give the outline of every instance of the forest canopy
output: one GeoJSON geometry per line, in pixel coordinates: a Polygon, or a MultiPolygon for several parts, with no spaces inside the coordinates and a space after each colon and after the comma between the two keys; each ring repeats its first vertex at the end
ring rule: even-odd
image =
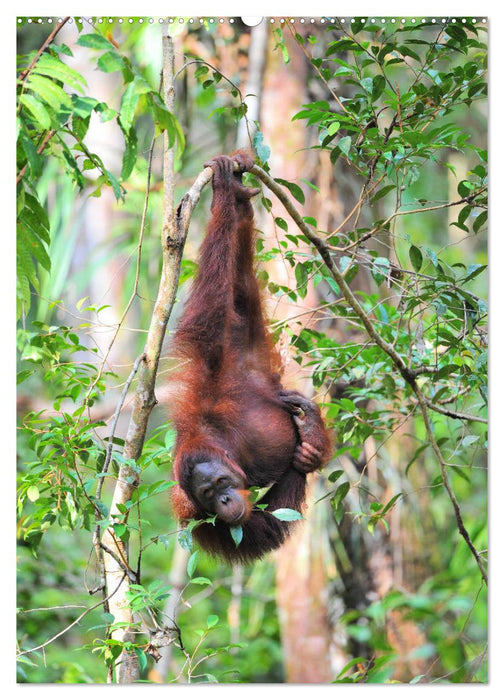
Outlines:
{"type": "MultiPolygon", "coordinates": [[[[487,683],[487,403],[488,300],[487,211],[487,23],[484,17],[265,17],[252,28],[238,18],[114,17],[17,17],[17,445],[18,683],[487,683]],[[193,541],[198,521],[178,522],[171,509],[175,432],[167,414],[168,386],[176,364],[169,345],[198,268],[198,252],[210,215],[212,174],[204,163],[240,148],[249,150],[255,161],[243,182],[261,191],[254,200],[256,273],[286,386],[310,396],[320,408],[331,435],[332,455],[324,469],[308,476],[307,510],[277,514],[280,519],[300,519],[287,543],[258,562],[232,566],[203,552],[193,541]]],[[[231,531],[239,547],[241,531],[231,531]]]]}

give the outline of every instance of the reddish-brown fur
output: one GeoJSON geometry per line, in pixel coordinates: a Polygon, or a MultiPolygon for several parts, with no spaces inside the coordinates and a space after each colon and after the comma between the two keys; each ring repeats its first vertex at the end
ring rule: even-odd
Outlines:
{"type": "Polygon", "coordinates": [[[231,561],[246,561],[259,557],[280,545],[288,534],[289,524],[279,520],[268,512],[280,508],[301,509],[304,501],[307,472],[320,467],[328,456],[329,442],[317,407],[294,392],[284,392],[274,368],[274,353],[265,325],[259,289],[254,271],[254,239],[253,212],[250,199],[258,191],[243,187],[240,173],[251,168],[253,161],[246,153],[238,152],[230,157],[219,156],[208,164],[214,169],[212,215],[200,253],[199,270],[173,341],[174,352],[179,366],[173,381],[171,416],[177,432],[174,472],[179,484],[173,491],[173,508],[179,520],[208,517],[190,491],[190,466],[213,459],[227,465],[243,477],[247,486],[263,487],[273,483],[263,500],[268,506],[265,512],[253,507],[242,525],[244,539],[237,548],[230,534],[229,525],[218,518],[214,524],[199,525],[193,534],[202,547],[231,561]],[[296,415],[302,400],[306,421],[296,415]],[[239,164],[240,172],[233,174],[233,160],[239,164]]]}

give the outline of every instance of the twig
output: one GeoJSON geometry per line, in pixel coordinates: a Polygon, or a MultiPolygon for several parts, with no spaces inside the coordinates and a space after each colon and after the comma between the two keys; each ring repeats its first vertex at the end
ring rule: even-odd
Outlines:
{"type": "Polygon", "coordinates": [[[32,70],[35,65],[43,52],[54,40],[56,36],[62,28],[68,21],[71,18],[68,16],[63,19],[54,29],[44,42],[38,51],[36,55],[28,67],[19,74],[19,79],[24,82],[29,74],[32,70]]]}
{"type": "MultiPolygon", "coordinates": [[[[407,210],[405,211],[397,211],[392,214],[378,227],[376,227],[368,232],[356,241],[343,248],[336,248],[331,246],[331,249],[336,250],[339,252],[345,252],[354,247],[361,244],[379,231],[384,229],[391,221],[400,216],[405,216],[411,214],[416,214],[441,210],[467,203],[471,203],[485,188],[481,188],[479,191],[455,201],[433,206],[407,210]]],[[[336,229],[334,233],[337,233],[339,229],[346,221],[350,217],[354,209],[344,222],[336,229]]]]}
{"type": "Polygon", "coordinates": [[[443,415],[460,420],[476,422],[487,424],[488,420],[482,417],[477,416],[445,408],[444,407],[434,403],[427,399],[425,399],[426,405],[432,410],[443,415]]]}
{"type": "Polygon", "coordinates": [[[152,167],[153,155],[155,143],[155,137],[153,137],[150,148],[146,180],[146,189],[140,226],[137,248],[137,254],[135,278],[132,292],[124,310],[116,326],[115,331],[103,358],[100,367],[94,380],[86,396],[87,401],[92,391],[102,376],[104,368],[112,347],[122,326],[131,306],[137,295],[140,275],[140,271],[141,255],[150,193],[152,167]]]}
{"type": "Polygon", "coordinates": [[[116,407],[114,418],[107,444],[106,456],[104,464],[101,470],[101,474],[96,491],[96,498],[99,500],[101,496],[101,492],[106,474],[108,471],[112,455],[115,432],[122,408],[131,384],[138,370],[139,365],[145,358],[145,353],[142,353],[135,361],[132,369],[126,381],[119,401],[116,407]]]}
{"type": "Polygon", "coordinates": [[[443,456],[431,427],[431,423],[427,413],[427,403],[423,394],[415,381],[415,386],[414,390],[419,404],[429,441],[439,463],[443,484],[452,504],[458,529],[462,537],[468,546],[474,557],[479,568],[484,582],[488,585],[487,575],[481,558],[475,547],[463,522],[459,505],[456,497],[450,482],[443,456]]]}
{"type": "Polygon", "coordinates": [[[418,401],[429,440],[439,463],[444,487],[452,504],[459,532],[467,544],[475,559],[484,580],[487,584],[487,575],[480,556],[476,550],[463,522],[459,505],[450,483],[441,451],[432,430],[428,414],[428,407],[427,402],[416,380],[414,372],[408,368],[403,359],[393,346],[386,342],[376,330],[368,315],[357,299],[338,268],[327,244],[301,216],[281,187],[273,178],[258,166],[254,165],[251,171],[256,177],[269,187],[280,200],[295,223],[317,250],[326,264],[329,271],[338,285],[342,295],[360,320],[369,337],[388,355],[399,372],[413,391],[418,401]]]}
{"type": "Polygon", "coordinates": [[[99,545],[106,553],[112,557],[123,571],[125,575],[134,583],[138,583],[137,577],[135,573],[129,566],[125,558],[124,552],[117,546],[118,544],[116,539],[116,547],[122,556],[120,556],[110,548],[102,541],[99,545]]]}
{"type": "MultiPolygon", "coordinates": [[[[86,609],[80,616],[64,629],[47,641],[42,644],[28,650],[21,651],[16,655],[19,657],[26,654],[34,652],[40,649],[44,648],[57,639],[63,635],[69,630],[80,622],[87,614],[103,604],[106,601],[102,600],[94,605],[86,609]]],[[[110,594],[106,597],[107,601],[114,596],[117,590],[117,589],[110,594]]],[[[121,581],[119,585],[123,582],[121,581]]]]}

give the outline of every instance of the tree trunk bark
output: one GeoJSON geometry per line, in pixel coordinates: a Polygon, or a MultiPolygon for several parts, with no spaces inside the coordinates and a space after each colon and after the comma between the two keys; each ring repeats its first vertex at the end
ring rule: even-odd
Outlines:
{"type": "MultiPolygon", "coordinates": [[[[133,463],[121,465],[110,507],[110,516],[122,520],[126,517],[120,513],[120,507],[129,501],[139,484],[139,473],[133,464],[141,455],[151,411],[156,402],[154,391],[156,375],[164,336],[175,298],[185,235],[182,241],[176,232],[173,205],[174,179],[173,166],[173,149],[169,147],[165,133],[164,162],[164,190],[162,236],[163,263],[160,284],[147,337],[143,360],[140,366],[132,413],[126,438],[123,456],[133,463]]],[[[109,601],[109,608],[115,622],[127,625],[112,632],[112,638],[122,642],[133,641],[133,616],[126,599],[131,580],[135,581],[136,577],[129,564],[127,547],[116,536],[112,528],[108,528],[103,535],[104,555],[107,595],[115,591],[109,601]]],[[[167,107],[173,114],[174,104],[173,72],[174,60],[173,43],[166,26],[163,36],[163,88],[167,107]]],[[[139,679],[140,672],[137,655],[134,651],[123,651],[116,666],[116,683],[130,683],[139,679]]]]}

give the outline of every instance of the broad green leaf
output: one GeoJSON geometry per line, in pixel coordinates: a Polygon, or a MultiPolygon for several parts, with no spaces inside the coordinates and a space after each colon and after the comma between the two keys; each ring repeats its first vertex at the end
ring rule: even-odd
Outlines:
{"type": "Polygon", "coordinates": [[[48,130],[51,126],[51,117],[45,106],[43,105],[41,101],[30,94],[25,93],[19,97],[19,102],[25,107],[26,107],[35,119],[39,126],[43,130],[48,130]]]}
{"type": "Polygon", "coordinates": [[[32,230],[20,223],[18,230],[18,235],[22,237],[28,249],[39,264],[41,264],[49,273],[51,269],[51,261],[47,252],[42,242],[32,231],[32,230]]]}
{"type": "Polygon", "coordinates": [[[410,260],[414,270],[418,272],[422,268],[423,258],[421,250],[417,246],[411,245],[409,250],[409,254],[410,260]]]}
{"type": "Polygon", "coordinates": [[[478,233],[487,220],[487,211],[485,210],[478,215],[474,221],[473,225],[474,233],[478,233]]]}
{"type": "Polygon", "coordinates": [[[28,175],[35,180],[40,174],[43,163],[43,157],[37,153],[34,143],[28,135],[26,129],[23,124],[23,127],[19,135],[19,143],[26,158],[28,167],[28,171],[25,175],[25,180],[28,175]]]}
{"type": "Polygon", "coordinates": [[[295,273],[297,288],[297,292],[301,298],[305,298],[307,293],[307,288],[308,276],[305,264],[301,263],[298,263],[295,268],[295,273]]]}
{"type": "Polygon", "coordinates": [[[291,521],[302,520],[303,516],[297,511],[292,509],[286,508],[281,508],[271,511],[271,514],[278,519],[282,521],[291,521]]]}
{"type": "Polygon", "coordinates": [[[187,573],[189,578],[191,579],[195,571],[197,565],[198,557],[198,551],[194,551],[189,558],[187,565],[187,573]]]}
{"type": "Polygon", "coordinates": [[[38,281],[33,257],[27,238],[22,235],[22,227],[20,226],[18,230],[17,244],[16,247],[17,273],[18,281],[21,285],[25,301],[30,298],[29,287],[30,283],[38,290],[38,281]]]}
{"type": "Polygon", "coordinates": [[[284,186],[290,191],[292,195],[299,203],[304,204],[305,202],[305,197],[302,189],[295,183],[279,178],[275,178],[275,181],[284,186]]]}
{"type": "Polygon", "coordinates": [[[120,178],[124,182],[130,175],[136,162],[137,156],[137,137],[136,130],[132,127],[126,135],[125,133],[126,147],[123,156],[121,173],[120,178]]]}
{"type": "Polygon", "coordinates": [[[348,156],[350,149],[352,141],[350,136],[347,136],[340,138],[337,145],[342,153],[348,156]]]}
{"type": "Polygon", "coordinates": [[[337,471],[331,473],[328,478],[328,479],[331,483],[335,483],[344,473],[344,471],[342,470],[335,470],[337,471]]]}
{"type": "Polygon", "coordinates": [[[216,626],[217,625],[219,621],[219,617],[216,615],[209,615],[207,619],[207,626],[208,628],[212,628],[216,626]]]}
{"type": "Polygon", "coordinates": [[[241,525],[237,525],[235,526],[230,526],[229,528],[231,536],[234,542],[236,547],[238,547],[241,542],[243,538],[243,530],[241,525]]]}
{"type": "Polygon", "coordinates": [[[25,192],[25,199],[26,209],[28,209],[35,215],[37,222],[37,229],[41,238],[48,243],[49,241],[49,232],[50,226],[48,217],[46,212],[40,204],[36,197],[28,192],[25,192]]]}
{"type": "Polygon", "coordinates": [[[35,74],[31,74],[26,82],[26,87],[47,103],[55,112],[59,111],[62,105],[71,110],[72,108],[72,100],[69,94],[53,80],[44,76],[35,74]]]}
{"type": "Polygon", "coordinates": [[[140,671],[144,671],[147,667],[147,656],[143,649],[137,648],[134,649],[134,650],[138,658],[140,671]]]}
{"type": "Polygon", "coordinates": [[[16,383],[18,384],[18,385],[25,381],[26,379],[34,373],[34,370],[23,370],[17,373],[16,383]]]}
{"type": "Polygon", "coordinates": [[[253,139],[253,145],[258,157],[262,163],[266,163],[268,161],[271,151],[271,150],[267,145],[263,143],[263,134],[259,130],[254,133],[253,139]]]}
{"type": "Polygon", "coordinates": [[[135,112],[140,95],[145,94],[151,91],[151,88],[145,80],[141,78],[135,78],[135,80],[129,83],[122,97],[120,111],[120,118],[121,124],[125,132],[128,132],[132,125],[135,112]]]}
{"type": "Polygon", "coordinates": [[[178,537],[178,541],[182,548],[189,552],[192,552],[193,540],[191,531],[187,527],[179,533],[178,537]]]}
{"type": "Polygon", "coordinates": [[[377,201],[388,194],[391,191],[396,189],[396,186],[393,184],[389,185],[387,185],[380,189],[371,197],[370,202],[373,203],[377,201]]]}
{"type": "Polygon", "coordinates": [[[343,501],[350,489],[350,485],[349,482],[344,482],[338,486],[332,499],[331,500],[334,506],[343,501]]]}
{"type": "Polygon", "coordinates": [[[100,70],[106,73],[111,73],[123,70],[126,64],[122,56],[114,51],[108,51],[101,55],[97,61],[97,65],[100,70]]]}
{"type": "Polygon", "coordinates": [[[288,226],[286,221],[280,217],[275,217],[275,224],[285,231],[288,231],[288,226]]]}
{"type": "Polygon", "coordinates": [[[19,221],[26,225],[36,237],[42,239],[45,243],[49,243],[50,241],[49,233],[46,228],[36,214],[27,207],[26,207],[20,212],[19,221]]]}
{"type": "Polygon", "coordinates": [[[83,87],[86,83],[85,79],[78,72],[50,54],[42,54],[34,67],[33,72],[37,74],[42,74],[61,81],[74,89],[78,92],[83,92],[83,87]]]}
{"type": "Polygon", "coordinates": [[[89,48],[104,50],[111,50],[112,45],[103,35],[96,33],[90,33],[86,34],[81,34],[76,43],[81,46],[89,48]]]}
{"type": "Polygon", "coordinates": [[[373,82],[372,91],[371,97],[373,101],[377,100],[381,95],[386,85],[385,79],[382,75],[378,75],[373,78],[373,82]]]}
{"type": "Polygon", "coordinates": [[[40,496],[38,487],[35,485],[31,485],[27,490],[27,495],[28,499],[32,502],[35,502],[39,497],[40,496]]]}

